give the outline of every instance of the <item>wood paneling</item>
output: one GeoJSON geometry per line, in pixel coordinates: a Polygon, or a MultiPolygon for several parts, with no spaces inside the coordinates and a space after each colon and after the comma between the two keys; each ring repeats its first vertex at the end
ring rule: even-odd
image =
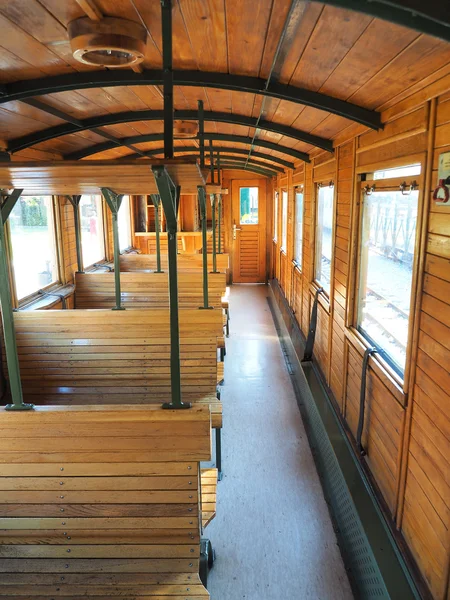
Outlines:
{"type": "MultiPolygon", "coordinates": [[[[365,402],[365,421],[362,442],[366,451],[365,462],[393,525],[397,526],[409,550],[408,559],[415,562],[434,600],[447,600],[450,550],[450,366],[450,220],[447,208],[436,206],[431,200],[425,215],[423,243],[417,247],[417,264],[423,265],[423,276],[418,272],[417,310],[412,313],[416,331],[409,378],[404,392],[397,377],[375,357],[369,361],[365,402]]],[[[439,153],[449,150],[450,97],[448,93],[437,99],[436,129],[426,99],[444,88],[429,84],[427,91],[399,101],[398,107],[389,108],[382,117],[387,124],[382,132],[359,131],[341,139],[334,162],[322,152],[315,152],[313,162],[304,166],[304,195],[303,264],[301,273],[288,263],[284,263],[277,244],[273,246],[273,263],[282,269],[276,275],[303,333],[307,336],[313,292],[315,181],[336,179],[336,206],[334,236],[334,259],[329,311],[325,301],[319,304],[315,350],[315,359],[354,441],[359,413],[362,361],[364,344],[347,326],[353,324],[353,312],[357,243],[360,216],[358,174],[368,169],[398,166],[412,158],[422,165],[422,181],[426,182],[426,150],[432,140],[429,177],[431,190],[437,183],[439,153]]],[[[418,36],[415,51],[423,44],[423,36],[418,36]]],[[[432,53],[438,64],[442,57],[437,51],[432,53]]],[[[450,90],[450,80],[446,80],[446,89],[450,90]]],[[[289,195],[290,211],[294,201],[289,195]]],[[[278,177],[278,190],[283,185],[278,177]]]]}

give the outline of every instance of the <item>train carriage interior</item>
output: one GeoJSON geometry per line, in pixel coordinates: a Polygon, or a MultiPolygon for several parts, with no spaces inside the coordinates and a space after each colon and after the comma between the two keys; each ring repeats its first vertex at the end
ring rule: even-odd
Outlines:
{"type": "Polygon", "coordinates": [[[0,0],[0,591],[0,598],[15,600],[242,600],[450,600],[450,2],[437,0],[0,0]]]}

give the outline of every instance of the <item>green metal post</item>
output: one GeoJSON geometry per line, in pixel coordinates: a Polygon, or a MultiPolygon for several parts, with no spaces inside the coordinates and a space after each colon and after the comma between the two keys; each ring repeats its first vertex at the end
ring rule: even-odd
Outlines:
{"type": "Polygon", "coordinates": [[[209,309],[208,286],[208,267],[207,244],[207,227],[206,204],[206,195],[205,188],[201,186],[198,186],[198,196],[202,226],[202,247],[203,269],[203,309],[209,309]]]}
{"type": "Polygon", "coordinates": [[[81,195],[75,195],[71,196],[67,196],[73,207],[74,217],[75,239],[76,243],[77,265],[79,274],[84,272],[83,264],[82,251],[81,236],[80,221],[79,206],[81,199],[81,195]]]}
{"type": "Polygon", "coordinates": [[[156,273],[162,273],[161,266],[161,259],[160,236],[160,227],[159,214],[160,196],[157,194],[152,194],[151,197],[155,210],[155,223],[156,245],[157,267],[156,273]]]}
{"type": "Polygon", "coordinates": [[[118,216],[118,212],[120,208],[123,197],[123,194],[117,194],[108,188],[102,188],[101,191],[112,213],[113,234],[114,252],[114,263],[115,285],[115,297],[116,305],[112,310],[125,310],[121,303],[120,265],[120,246],[119,239],[118,216]]]}
{"type": "Polygon", "coordinates": [[[19,361],[18,356],[11,300],[11,292],[9,280],[8,267],[6,255],[6,245],[4,224],[15,203],[20,196],[21,190],[15,190],[15,193],[10,195],[7,201],[1,206],[0,213],[0,302],[7,362],[12,403],[6,406],[6,410],[30,410],[34,408],[34,404],[27,404],[23,402],[23,394],[21,382],[19,361]]]}
{"type": "Polygon", "coordinates": [[[192,404],[182,402],[181,383],[180,358],[179,322],[178,307],[178,284],[177,261],[177,218],[176,214],[178,201],[177,190],[164,166],[154,166],[152,169],[162,203],[166,218],[168,238],[168,261],[169,283],[170,329],[171,350],[170,354],[171,388],[172,402],[163,404],[163,408],[172,409],[183,409],[190,408],[192,404]]]}
{"type": "Polygon", "coordinates": [[[221,235],[222,212],[222,195],[218,193],[218,254],[222,254],[221,235]]]}
{"type": "Polygon", "coordinates": [[[212,250],[213,268],[212,272],[217,273],[216,247],[216,194],[210,194],[211,205],[212,209],[212,250]]]}

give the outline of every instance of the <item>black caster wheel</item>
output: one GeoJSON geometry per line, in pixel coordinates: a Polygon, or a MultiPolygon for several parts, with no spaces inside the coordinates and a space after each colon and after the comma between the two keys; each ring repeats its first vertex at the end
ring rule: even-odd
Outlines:
{"type": "Polygon", "coordinates": [[[201,544],[200,565],[199,572],[200,578],[205,588],[207,588],[208,571],[212,568],[215,560],[215,552],[212,547],[210,540],[206,539],[202,539],[201,544]]]}

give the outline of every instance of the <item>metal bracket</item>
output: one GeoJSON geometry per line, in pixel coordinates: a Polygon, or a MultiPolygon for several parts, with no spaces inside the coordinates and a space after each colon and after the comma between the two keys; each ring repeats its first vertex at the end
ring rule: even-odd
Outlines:
{"type": "Polygon", "coordinates": [[[108,188],[101,188],[101,191],[112,213],[114,249],[114,262],[115,284],[115,296],[116,306],[111,310],[125,310],[121,303],[120,269],[120,248],[118,222],[118,214],[122,201],[124,195],[115,193],[115,192],[108,188]]]}
{"type": "Polygon", "coordinates": [[[10,195],[6,196],[0,208],[1,212],[1,216],[3,223],[7,223],[6,222],[11,212],[16,204],[22,193],[24,189],[14,189],[10,195]]]}
{"type": "Polygon", "coordinates": [[[202,171],[205,167],[205,156],[204,133],[204,105],[202,100],[198,100],[198,116],[199,128],[198,133],[200,156],[200,168],[202,171]]]}
{"type": "Polygon", "coordinates": [[[67,195],[68,200],[72,204],[74,212],[74,221],[75,233],[76,245],[77,261],[78,273],[84,273],[82,253],[81,233],[80,220],[79,207],[81,199],[81,195],[67,195]]]}
{"type": "Polygon", "coordinates": [[[320,294],[324,292],[323,288],[320,288],[316,291],[313,305],[308,333],[308,335],[305,346],[304,354],[303,358],[301,362],[309,362],[312,360],[314,345],[317,323],[318,299],[320,294]]]}
{"type": "Polygon", "coordinates": [[[356,437],[356,444],[357,448],[362,456],[366,455],[366,452],[362,445],[362,435],[364,426],[365,408],[366,377],[368,364],[370,356],[377,352],[377,349],[373,347],[368,347],[365,351],[363,359],[362,370],[360,396],[359,416],[356,437]]]}
{"type": "Polygon", "coordinates": [[[177,245],[177,219],[176,214],[179,198],[179,187],[175,186],[164,165],[152,166],[152,170],[166,217],[168,233],[168,257],[170,324],[170,339],[171,343],[170,356],[171,386],[172,401],[161,406],[166,409],[186,409],[191,408],[191,403],[182,403],[180,360],[180,347],[178,301],[177,245]]]}
{"type": "Polygon", "coordinates": [[[402,194],[403,195],[407,196],[411,194],[413,192],[412,191],[416,190],[418,186],[416,181],[414,181],[408,186],[405,181],[399,185],[399,188],[402,194]]]}
{"type": "Polygon", "coordinates": [[[212,248],[213,268],[212,273],[217,273],[216,247],[216,194],[210,194],[211,207],[212,211],[212,248]]]}
{"type": "Polygon", "coordinates": [[[206,206],[206,192],[204,186],[198,186],[198,197],[202,227],[202,241],[203,273],[203,305],[202,309],[209,309],[214,307],[209,306],[208,287],[208,274],[207,251],[207,229],[206,206]]]}

